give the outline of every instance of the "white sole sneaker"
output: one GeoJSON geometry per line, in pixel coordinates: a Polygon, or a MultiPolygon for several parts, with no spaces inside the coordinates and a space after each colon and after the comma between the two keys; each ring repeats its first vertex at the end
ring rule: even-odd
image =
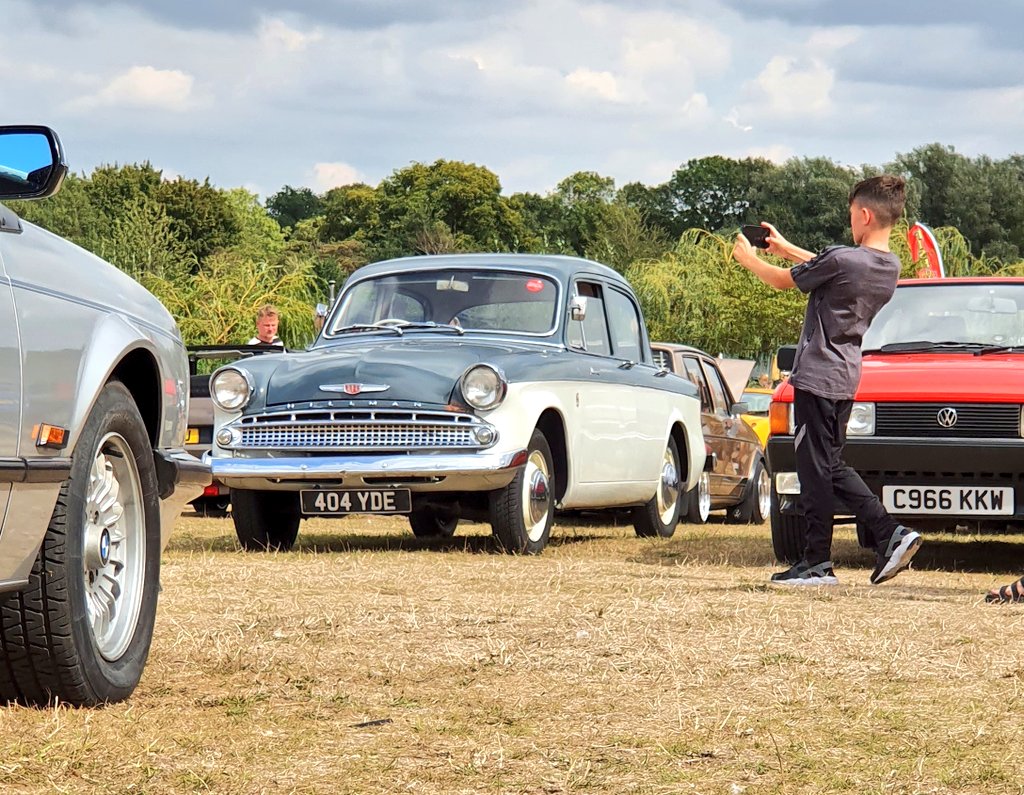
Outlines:
{"type": "Polygon", "coordinates": [[[769,584],[774,586],[791,587],[833,586],[839,585],[838,577],[832,576],[821,576],[823,577],[803,578],[795,578],[783,580],[770,580],[769,584]]]}
{"type": "Polygon", "coordinates": [[[875,585],[880,584],[896,576],[900,571],[908,566],[914,556],[921,546],[921,535],[915,531],[910,531],[903,537],[885,565],[878,574],[871,582],[875,585]]]}

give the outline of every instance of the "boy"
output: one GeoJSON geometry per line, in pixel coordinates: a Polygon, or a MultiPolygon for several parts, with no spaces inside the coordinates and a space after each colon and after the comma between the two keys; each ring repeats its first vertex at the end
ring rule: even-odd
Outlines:
{"type": "Polygon", "coordinates": [[[248,345],[257,345],[262,344],[279,346],[283,347],[284,343],[277,335],[279,317],[276,307],[271,304],[265,304],[258,310],[256,323],[257,335],[249,340],[248,345]]]}
{"type": "Polygon", "coordinates": [[[873,584],[884,582],[906,567],[921,545],[920,534],[895,522],[855,471],[842,461],[847,424],[861,374],[861,339],[880,308],[892,298],[900,271],[900,261],[889,249],[888,241],[893,224],[904,213],[905,181],[899,176],[882,175],[858,182],[849,195],[850,224],[855,247],[831,246],[817,256],[790,243],[770,224],[762,223],[769,231],[767,251],[799,264],[783,269],[759,258],[748,240],[741,233],[734,244],[733,257],[762,281],[777,289],[797,288],[810,295],[790,381],[794,387],[796,469],[801,485],[800,501],[808,524],[805,558],[786,571],[773,574],[772,582],[783,585],[837,585],[830,559],[835,497],[842,501],[866,528],[876,543],[877,564],[869,580],[873,584]]]}

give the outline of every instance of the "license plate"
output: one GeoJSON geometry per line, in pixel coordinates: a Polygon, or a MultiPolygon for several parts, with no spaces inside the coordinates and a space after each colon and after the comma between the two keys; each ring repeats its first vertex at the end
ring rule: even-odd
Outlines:
{"type": "Polygon", "coordinates": [[[199,428],[188,428],[186,432],[185,440],[185,444],[199,444],[199,428]]]}
{"type": "Polygon", "coordinates": [[[346,489],[342,490],[301,490],[300,495],[302,513],[308,515],[338,515],[356,513],[387,514],[409,513],[411,509],[411,493],[409,489],[366,489],[362,490],[346,489]]]}
{"type": "Polygon", "coordinates": [[[940,486],[883,486],[882,502],[887,511],[898,514],[955,515],[997,516],[1014,514],[1014,491],[1011,487],[940,486]]]}

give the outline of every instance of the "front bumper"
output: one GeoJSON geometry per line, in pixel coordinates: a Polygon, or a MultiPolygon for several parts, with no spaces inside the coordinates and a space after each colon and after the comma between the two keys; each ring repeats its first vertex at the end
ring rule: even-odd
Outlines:
{"type": "MultiPolygon", "coordinates": [[[[855,469],[873,493],[881,498],[883,486],[907,485],[920,486],[957,486],[1012,487],[1014,491],[1014,514],[1005,516],[993,517],[950,513],[942,516],[893,513],[897,519],[921,519],[951,523],[980,521],[993,523],[1018,522],[1024,520],[1024,440],[986,439],[888,438],[848,438],[843,457],[846,464],[855,469]]],[[[768,466],[775,482],[778,473],[796,473],[795,454],[792,436],[774,436],[769,438],[767,449],[768,466]]],[[[799,512],[799,501],[782,497],[782,512],[799,512]]],[[[850,512],[845,506],[837,505],[836,515],[850,512]]]]}
{"type": "Polygon", "coordinates": [[[210,458],[213,477],[228,486],[243,489],[292,491],[311,486],[361,487],[366,486],[404,486],[415,492],[444,492],[487,491],[503,487],[509,483],[526,460],[526,449],[502,453],[383,455],[337,455],[312,457],[210,458]]]}

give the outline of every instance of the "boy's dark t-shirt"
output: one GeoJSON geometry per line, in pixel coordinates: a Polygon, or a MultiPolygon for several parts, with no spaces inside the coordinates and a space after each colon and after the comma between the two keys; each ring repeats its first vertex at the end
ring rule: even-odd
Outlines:
{"type": "Polygon", "coordinates": [[[852,399],[860,382],[862,338],[876,314],[892,298],[901,269],[900,260],[894,254],[866,247],[829,247],[811,260],[793,267],[790,272],[796,285],[802,292],[810,294],[790,382],[796,387],[824,398],[835,400],[852,399]]]}

